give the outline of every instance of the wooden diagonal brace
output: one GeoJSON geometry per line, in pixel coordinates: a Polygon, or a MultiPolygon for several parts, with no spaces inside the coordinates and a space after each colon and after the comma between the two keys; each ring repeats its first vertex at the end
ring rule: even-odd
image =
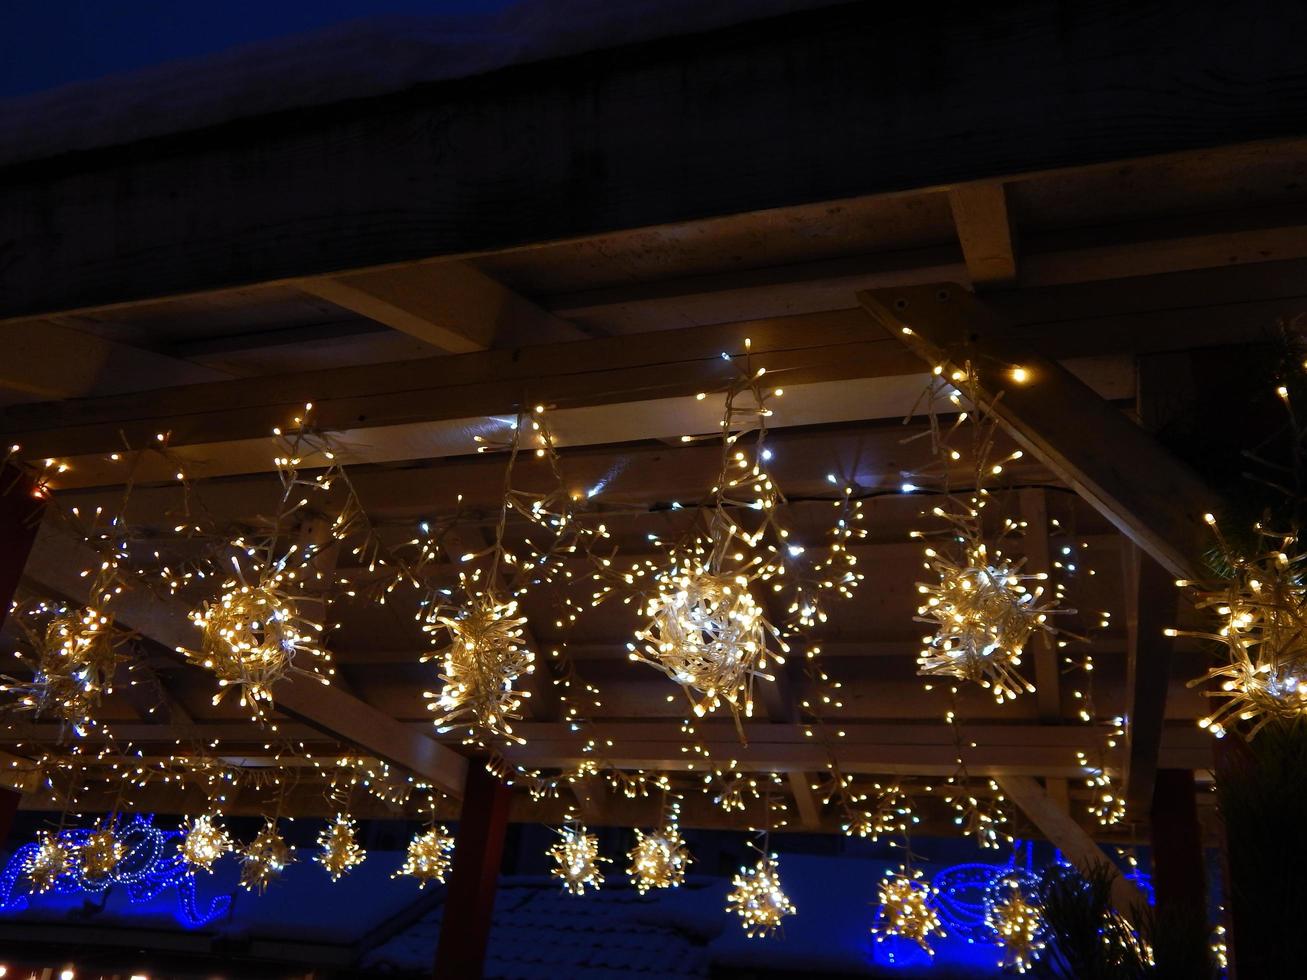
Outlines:
{"type": "Polygon", "coordinates": [[[969,364],[976,375],[980,397],[1018,443],[1028,449],[1175,577],[1198,578],[1203,567],[1202,555],[1210,541],[1203,514],[1220,512],[1219,499],[1190,469],[1167,452],[1156,440],[1058,363],[1037,352],[995,311],[954,282],[922,286],[879,289],[858,293],[859,302],[878,323],[929,364],[953,372],[969,364]]]}

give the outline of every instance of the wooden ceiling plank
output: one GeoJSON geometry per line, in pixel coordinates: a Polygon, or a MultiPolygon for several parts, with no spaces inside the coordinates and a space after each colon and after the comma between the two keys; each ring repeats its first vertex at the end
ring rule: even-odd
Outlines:
{"type": "Polygon", "coordinates": [[[1145,431],[1064,368],[1015,335],[1007,321],[955,282],[928,286],[863,292],[858,297],[870,316],[931,366],[942,365],[950,372],[970,365],[976,372],[981,396],[1010,434],[1113,523],[1178,578],[1199,578],[1209,534],[1203,515],[1220,511],[1219,498],[1145,431]]]}
{"type": "Polygon", "coordinates": [[[316,277],[296,281],[301,290],[452,353],[465,353],[518,344],[554,343],[583,339],[588,335],[562,318],[546,311],[465,262],[419,263],[345,275],[316,277]]]}
{"type": "Polygon", "coordinates": [[[997,182],[957,185],[949,190],[949,202],[971,282],[976,286],[1009,283],[1017,277],[1017,266],[1014,236],[1004,184],[997,182]]]}

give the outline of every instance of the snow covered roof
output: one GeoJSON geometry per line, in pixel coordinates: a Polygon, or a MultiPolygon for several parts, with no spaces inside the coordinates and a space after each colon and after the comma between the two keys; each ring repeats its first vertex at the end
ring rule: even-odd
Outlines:
{"type": "Polygon", "coordinates": [[[507,67],[677,35],[699,33],[798,10],[831,5],[832,0],[564,0],[524,0],[505,9],[467,15],[377,17],[351,21],[306,34],[245,45],[208,56],[164,64],[0,102],[0,166],[193,130],[269,113],[403,91],[423,84],[482,75],[507,67]]]}

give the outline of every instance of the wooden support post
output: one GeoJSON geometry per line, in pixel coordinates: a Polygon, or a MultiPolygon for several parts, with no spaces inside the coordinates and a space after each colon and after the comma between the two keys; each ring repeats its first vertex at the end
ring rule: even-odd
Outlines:
{"type": "Polygon", "coordinates": [[[1129,812],[1141,815],[1151,807],[1163,731],[1172,657],[1173,640],[1164,634],[1164,630],[1176,622],[1178,592],[1172,579],[1160,565],[1134,545],[1128,543],[1123,553],[1127,643],[1127,704],[1125,713],[1126,749],[1124,767],[1123,792],[1129,812]]]}
{"type": "Polygon", "coordinates": [[[8,464],[0,465],[0,627],[4,624],[38,530],[44,509],[44,500],[37,496],[35,485],[24,472],[8,464]]]}
{"type": "Polygon", "coordinates": [[[305,291],[450,352],[461,353],[487,349],[493,345],[558,342],[584,339],[587,335],[571,323],[545,311],[468,264],[460,262],[423,263],[368,272],[301,280],[296,284],[305,291]]]}
{"type": "MultiPolygon", "coordinates": [[[[1152,858],[1152,881],[1155,891],[1159,928],[1173,931],[1173,941],[1161,948],[1166,949],[1173,944],[1176,937],[1193,940],[1186,945],[1196,948],[1178,950],[1186,963],[1202,964],[1207,957],[1207,913],[1202,834],[1198,819],[1195,778],[1192,770],[1164,769],[1157,772],[1150,816],[1150,838],[1152,858]]],[[[1180,970],[1167,970],[1167,975],[1184,975],[1180,970]]]]}
{"type": "Polygon", "coordinates": [[[1201,578],[1204,553],[1212,541],[1202,516],[1220,510],[1220,500],[1193,472],[1161,447],[1153,437],[1065,368],[1019,339],[1005,318],[954,282],[872,290],[857,294],[862,305],[876,321],[931,366],[942,366],[949,372],[969,367],[975,372],[981,401],[1020,443],[1177,578],[1201,578]]]}
{"type": "MultiPolygon", "coordinates": [[[[1049,841],[1061,850],[1066,859],[1083,873],[1087,873],[1097,866],[1111,862],[1083,828],[1060,806],[1054,802],[1034,778],[1020,775],[999,775],[997,780],[1005,794],[1016,803],[1035,826],[1049,841]]],[[[1119,873],[1112,878],[1111,899],[1116,910],[1128,919],[1135,920],[1139,910],[1147,908],[1146,900],[1134,884],[1119,873]]]]}
{"type": "Polygon", "coordinates": [[[483,975],[483,965],[491,927],[495,894],[502,858],[511,794],[509,787],[485,770],[484,766],[474,764],[469,766],[456,840],[453,865],[436,954],[434,975],[442,980],[475,980],[483,975]]]}

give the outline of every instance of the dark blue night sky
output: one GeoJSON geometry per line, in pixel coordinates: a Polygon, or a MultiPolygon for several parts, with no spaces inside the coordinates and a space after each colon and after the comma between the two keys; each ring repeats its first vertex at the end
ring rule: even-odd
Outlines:
{"type": "Polygon", "coordinates": [[[222,2],[185,0],[0,0],[0,98],[30,93],[169,61],[211,53],[243,44],[307,32],[341,22],[367,16],[463,14],[511,7],[513,0],[247,0],[226,0],[222,2]]]}

